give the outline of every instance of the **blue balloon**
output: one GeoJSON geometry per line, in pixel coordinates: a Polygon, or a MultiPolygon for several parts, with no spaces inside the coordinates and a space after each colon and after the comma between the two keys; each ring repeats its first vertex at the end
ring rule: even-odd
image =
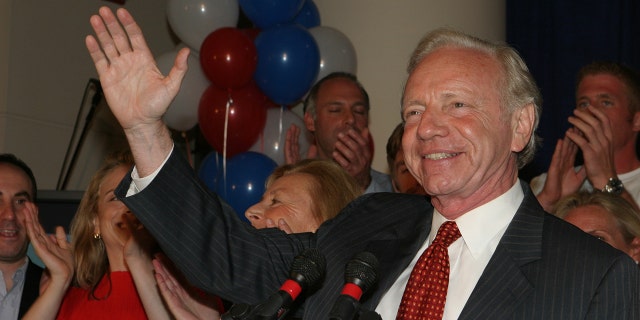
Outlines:
{"type": "Polygon", "coordinates": [[[299,13],[304,4],[305,0],[239,0],[240,7],[244,13],[255,26],[261,29],[269,28],[278,24],[289,22],[299,13]]]}
{"type": "Polygon", "coordinates": [[[320,15],[317,7],[315,3],[311,0],[306,0],[306,1],[299,13],[295,17],[293,22],[299,24],[308,29],[319,26],[321,23],[320,15]]]}
{"type": "Polygon", "coordinates": [[[212,192],[217,192],[217,184],[218,180],[222,179],[222,175],[223,159],[222,155],[214,151],[212,151],[202,159],[198,172],[198,176],[212,192]]]}
{"type": "Polygon", "coordinates": [[[265,183],[268,177],[277,166],[276,162],[267,156],[260,153],[249,151],[237,155],[227,160],[226,168],[226,178],[217,179],[217,192],[236,212],[239,217],[248,222],[244,215],[245,211],[251,206],[260,201],[265,190],[265,183]]]}
{"type": "Polygon", "coordinates": [[[287,105],[292,104],[300,100],[313,84],[319,71],[320,59],[319,47],[310,32],[300,25],[296,24],[286,24],[264,30],[257,36],[255,43],[258,54],[258,61],[254,77],[256,83],[263,93],[269,97],[272,101],[280,105],[287,105]]]}

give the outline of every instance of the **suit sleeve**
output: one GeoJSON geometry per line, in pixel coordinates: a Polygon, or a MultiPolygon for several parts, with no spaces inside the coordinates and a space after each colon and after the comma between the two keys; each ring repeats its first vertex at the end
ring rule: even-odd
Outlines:
{"type": "Polygon", "coordinates": [[[126,204],[155,238],[164,252],[178,267],[192,284],[204,290],[218,295],[227,300],[249,303],[256,303],[278,289],[283,280],[287,277],[291,262],[296,255],[305,248],[315,247],[315,239],[313,234],[288,235],[276,229],[257,230],[240,220],[232,208],[200,182],[193,170],[175,148],[168,160],[151,184],[139,193],[125,198],[131,179],[130,175],[126,176],[116,191],[117,196],[126,204]]]}

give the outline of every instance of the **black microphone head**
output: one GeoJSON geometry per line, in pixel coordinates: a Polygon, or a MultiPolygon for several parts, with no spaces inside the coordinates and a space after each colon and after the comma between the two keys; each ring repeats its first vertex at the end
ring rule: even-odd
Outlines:
{"type": "Polygon", "coordinates": [[[326,272],[326,258],[320,253],[318,249],[310,248],[304,251],[294,258],[290,271],[290,278],[297,282],[304,288],[314,287],[323,280],[326,272]]]}
{"type": "Polygon", "coordinates": [[[354,284],[360,287],[363,292],[365,292],[373,286],[377,280],[378,274],[377,270],[378,268],[378,260],[371,252],[361,252],[357,254],[347,263],[345,271],[345,282],[354,284]]]}

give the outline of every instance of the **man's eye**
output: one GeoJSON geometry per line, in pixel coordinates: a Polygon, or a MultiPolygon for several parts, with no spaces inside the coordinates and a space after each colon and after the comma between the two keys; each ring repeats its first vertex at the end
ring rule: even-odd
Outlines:
{"type": "Polygon", "coordinates": [[[366,115],[367,113],[367,111],[365,107],[363,106],[357,106],[353,108],[352,107],[352,112],[359,115],[366,115]]]}
{"type": "Polygon", "coordinates": [[[404,115],[404,118],[405,120],[412,117],[417,116],[418,116],[422,113],[420,111],[416,110],[409,110],[411,111],[407,111],[404,115]]]}
{"type": "Polygon", "coordinates": [[[589,103],[585,101],[584,102],[580,102],[577,104],[577,108],[583,108],[583,109],[588,107],[589,105],[589,103]]]}
{"type": "Polygon", "coordinates": [[[455,102],[454,105],[455,108],[461,108],[466,106],[466,104],[461,102],[455,102]]]}
{"type": "Polygon", "coordinates": [[[601,102],[602,106],[607,107],[609,107],[613,105],[613,102],[609,100],[604,100],[601,102]]]}
{"type": "Polygon", "coordinates": [[[28,200],[26,199],[16,199],[16,204],[21,205],[22,205],[28,202],[28,200]]]}

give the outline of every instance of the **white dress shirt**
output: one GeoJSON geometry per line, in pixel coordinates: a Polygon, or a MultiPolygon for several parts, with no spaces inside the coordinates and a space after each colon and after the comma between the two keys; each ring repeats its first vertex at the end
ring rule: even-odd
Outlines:
{"type": "MultiPolygon", "coordinates": [[[[457,319],[495,250],[507,227],[511,221],[524,198],[524,194],[518,180],[515,185],[502,195],[491,201],[462,215],[455,221],[462,235],[463,236],[451,244],[448,249],[450,260],[450,277],[445,306],[443,320],[450,320],[457,319]]],[[[404,291],[412,270],[418,259],[434,239],[439,228],[446,220],[438,211],[434,210],[430,234],[425,242],[412,261],[383,296],[375,311],[381,315],[382,319],[395,319],[404,291]]]]}
{"type": "Polygon", "coordinates": [[[25,282],[26,272],[29,260],[27,256],[24,262],[16,271],[12,277],[13,285],[11,289],[7,290],[2,271],[0,271],[0,320],[9,320],[18,319],[19,309],[25,282]]]}

